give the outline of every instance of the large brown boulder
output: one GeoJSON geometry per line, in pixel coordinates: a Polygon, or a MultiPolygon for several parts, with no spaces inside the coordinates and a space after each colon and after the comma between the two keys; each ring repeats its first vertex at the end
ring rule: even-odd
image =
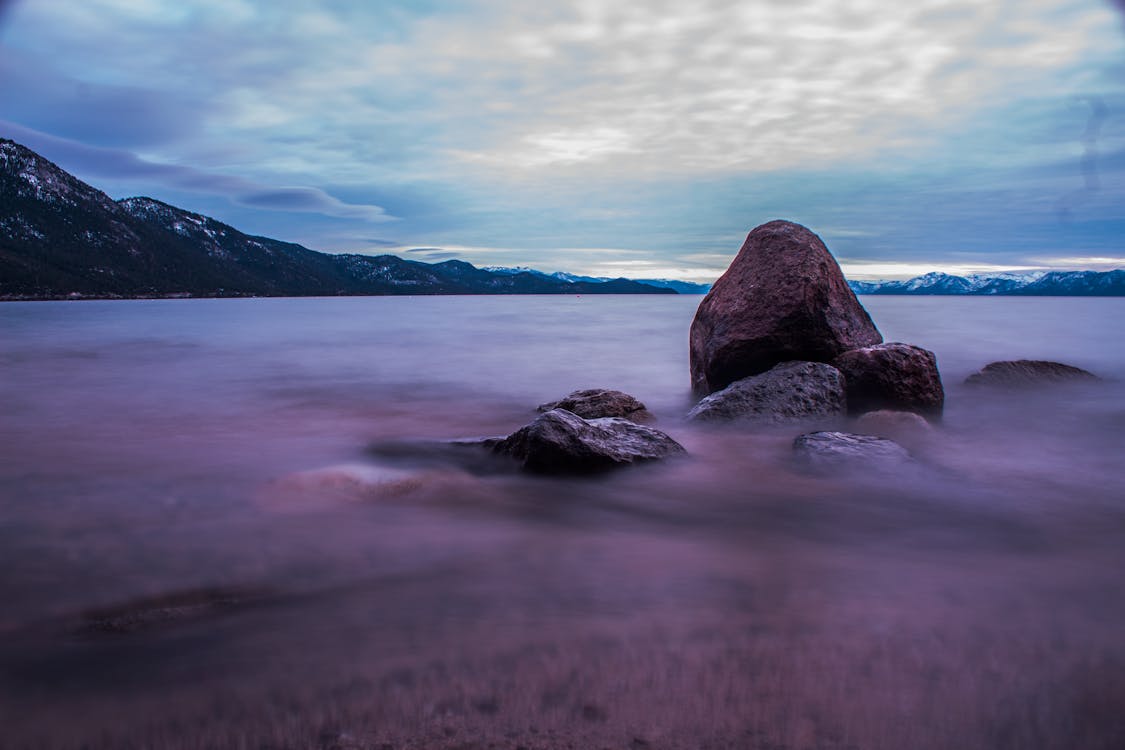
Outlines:
{"type": "Polygon", "coordinates": [[[759,374],[782,362],[798,360],[830,363],[845,351],[879,343],[883,340],[871,319],[848,286],[839,267],[819,237],[803,226],[787,221],[771,221],[752,230],[728,270],[720,277],[700,304],[691,327],[690,356],[692,386],[697,395],[709,394],[747,376],[759,374]]]}
{"type": "Polygon", "coordinates": [[[861,414],[868,411],[884,409],[915,412],[930,418],[941,417],[944,401],[944,390],[933,353],[920,347],[902,343],[885,343],[848,351],[838,357],[833,364],[845,375],[848,409],[851,414],[861,414]]]}

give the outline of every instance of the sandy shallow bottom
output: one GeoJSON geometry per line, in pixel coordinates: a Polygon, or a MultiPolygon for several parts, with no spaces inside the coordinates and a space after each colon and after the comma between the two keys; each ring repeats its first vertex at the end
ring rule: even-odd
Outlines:
{"type": "Polygon", "coordinates": [[[7,552],[5,562],[27,576],[6,586],[24,611],[6,616],[1,718],[8,747],[383,747],[1116,748],[1125,736],[1125,649],[1120,624],[1125,613],[1125,518],[1115,493],[1034,476],[1012,477],[999,465],[973,478],[963,436],[946,426],[920,455],[918,472],[826,478],[801,476],[786,460],[787,434],[679,433],[695,458],[593,480],[548,480],[433,466],[432,457],[361,461],[282,476],[254,487],[250,503],[176,521],[176,505],[129,517],[53,523],[66,548],[40,541],[38,561],[7,552]]]}

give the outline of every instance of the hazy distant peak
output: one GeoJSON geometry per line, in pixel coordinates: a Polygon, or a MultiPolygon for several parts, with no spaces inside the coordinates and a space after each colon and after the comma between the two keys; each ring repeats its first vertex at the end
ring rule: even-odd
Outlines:
{"type": "Polygon", "coordinates": [[[849,284],[857,294],[956,295],[1091,296],[1125,296],[1125,271],[1119,269],[1106,272],[1088,271],[1050,271],[1002,272],[970,275],[964,277],[938,272],[932,272],[908,280],[878,281],[850,281],[849,284]]]}

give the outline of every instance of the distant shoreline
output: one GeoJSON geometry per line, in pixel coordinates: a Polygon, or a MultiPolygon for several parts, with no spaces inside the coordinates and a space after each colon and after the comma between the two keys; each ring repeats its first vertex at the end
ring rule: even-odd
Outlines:
{"type": "MultiPolygon", "coordinates": [[[[184,293],[141,295],[93,295],[79,294],[34,296],[0,295],[0,302],[59,302],[165,300],[261,299],[322,299],[391,297],[395,298],[418,297],[580,297],[642,297],[657,296],[704,297],[705,293],[679,293],[655,295],[628,293],[587,293],[563,292],[541,293],[482,293],[411,292],[407,293],[314,295],[223,294],[190,294],[184,293]]],[[[1017,298],[1028,299],[1057,298],[1083,298],[1116,299],[1125,295],[1115,294],[1034,294],[1022,293],[1000,294],[928,293],[857,293],[858,297],[943,298],[1017,298]]]]}
{"type": "Polygon", "coordinates": [[[636,297],[703,296],[673,292],[660,294],[577,292],[517,293],[460,293],[438,292],[428,293],[417,291],[398,294],[391,293],[377,294],[339,294],[335,295],[313,294],[308,295],[228,294],[164,294],[142,295],[74,295],[30,296],[0,295],[0,302],[37,302],[60,301],[71,302],[102,301],[161,300],[248,299],[313,299],[368,298],[382,297],[395,298],[424,297],[636,297]]]}

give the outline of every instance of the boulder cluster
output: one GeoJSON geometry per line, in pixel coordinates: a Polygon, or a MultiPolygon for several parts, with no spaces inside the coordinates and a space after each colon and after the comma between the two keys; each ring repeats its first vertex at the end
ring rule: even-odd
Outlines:
{"type": "MultiPolygon", "coordinates": [[[[690,332],[690,368],[692,389],[701,399],[688,415],[689,420],[770,423],[819,420],[878,411],[903,412],[930,420],[940,420],[945,394],[933,352],[907,343],[886,343],[845,279],[838,264],[819,237],[803,226],[787,221],[773,221],[752,229],[731,265],[700,304],[690,332]]],[[[798,459],[814,469],[863,457],[879,460],[907,456],[905,449],[884,438],[837,432],[821,432],[798,436],[793,446],[798,459]]]]}
{"type": "MultiPolygon", "coordinates": [[[[925,445],[942,416],[945,394],[934,353],[910,343],[886,342],[846,281],[838,264],[819,237],[803,226],[787,221],[772,221],[751,230],[735,259],[700,303],[690,330],[690,373],[692,390],[699,400],[685,417],[691,423],[770,426],[795,423],[815,430],[798,435],[793,442],[794,463],[813,473],[855,467],[896,469],[913,460],[905,446],[925,445]],[[835,430],[849,416],[855,433],[835,430]]],[[[669,435],[648,425],[655,419],[640,400],[620,391],[589,388],[540,406],[538,418],[506,437],[467,442],[509,459],[525,471],[543,474],[586,474],[686,454],[685,449],[669,435]]],[[[989,364],[965,382],[979,386],[1027,386],[1096,377],[1083,370],[1054,362],[1022,360],[989,364]]]]}

